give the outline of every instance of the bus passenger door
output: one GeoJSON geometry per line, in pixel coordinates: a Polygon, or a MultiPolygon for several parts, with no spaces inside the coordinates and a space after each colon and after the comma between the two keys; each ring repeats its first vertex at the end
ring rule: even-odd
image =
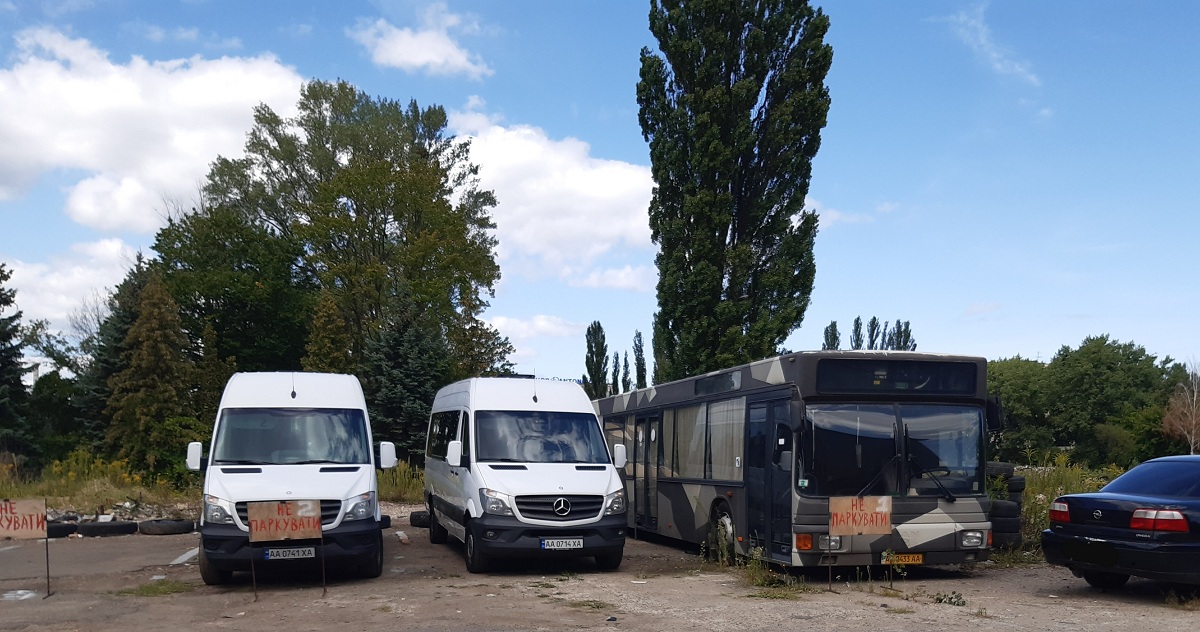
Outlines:
{"type": "Polygon", "coordinates": [[[636,417],[635,424],[634,470],[636,490],[634,502],[635,525],[642,528],[657,529],[657,505],[658,443],[660,439],[662,422],[659,415],[644,417],[636,417]]]}
{"type": "Polygon", "coordinates": [[[747,414],[746,471],[747,529],[750,546],[761,548],[765,559],[790,561],[792,549],[792,501],[791,488],[792,434],[789,422],[790,407],[787,399],[749,403],[747,414]]]}

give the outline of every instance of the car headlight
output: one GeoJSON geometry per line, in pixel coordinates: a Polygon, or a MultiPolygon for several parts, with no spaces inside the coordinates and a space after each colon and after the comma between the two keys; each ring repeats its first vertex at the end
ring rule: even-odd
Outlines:
{"type": "Polygon", "coordinates": [[[625,513],[626,509],[625,493],[623,489],[606,496],[605,503],[605,515],[611,515],[625,513]]]}
{"type": "Polygon", "coordinates": [[[963,531],[961,534],[961,540],[963,548],[978,548],[984,546],[984,532],[980,531],[963,531]]]}
{"type": "Polygon", "coordinates": [[[485,513],[497,515],[514,515],[511,507],[512,501],[511,496],[491,489],[483,488],[480,489],[481,505],[485,513]]]}
{"type": "Polygon", "coordinates": [[[231,524],[234,522],[231,513],[226,507],[227,503],[218,497],[211,495],[204,495],[204,522],[215,524],[231,524]]]}
{"type": "Polygon", "coordinates": [[[374,518],[376,505],[374,492],[367,492],[356,497],[350,501],[352,503],[342,520],[346,521],[358,520],[374,518]]]}

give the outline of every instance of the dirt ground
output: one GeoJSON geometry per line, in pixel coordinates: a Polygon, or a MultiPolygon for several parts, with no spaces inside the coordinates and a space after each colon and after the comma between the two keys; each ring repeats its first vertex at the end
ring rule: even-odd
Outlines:
{"type": "MultiPolygon", "coordinates": [[[[330,573],[323,589],[319,571],[257,577],[257,592],[248,574],[236,574],[232,586],[204,586],[194,562],[110,572],[103,570],[56,579],[53,596],[0,601],[0,630],[281,629],[292,631],[341,629],[474,630],[780,630],[815,625],[828,629],[852,626],[857,629],[922,630],[956,624],[1023,630],[1194,630],[1200,618],[1200,599],[1180,602],[1173,587],[1135,579],[1123,591],[1107,593],[1091,588],[1064,569],[1040,565],[1003,568],[987,562],[971,569],[911,568],[903,578],[868,578],[852,570],[816,571],[804,578],[808,589],[779,598],[749,584],[741,573],[703,562],[695,551],[642,540],[628,541],[623,564],[618,572],[599,572],[590,559],[556,563],[513,562],[481,576],[466,572],[461,546],[429,544],[428,531],[408,524],[409,507],[393,506],[384,509],[395,517],[387,538],[385,576],[370,581],[330,573]],[[127,592],[167,581],[181,592],[148,597],[127,592]]],[[[26,579],[0,581],[0,597],[32,582],[26,579]]],[[[192,536],[122,536],[133,538],[197,538],[192,536]]],[[[106,539],[91,539],[98,548],[106,539]]]]}

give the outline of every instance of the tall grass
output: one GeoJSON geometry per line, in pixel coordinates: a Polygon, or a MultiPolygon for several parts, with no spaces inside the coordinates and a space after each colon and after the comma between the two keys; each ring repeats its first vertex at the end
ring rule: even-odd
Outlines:
{"type": "Polygon", "coordinates": [[[1022,511],[1022,533],[1025,550],[1040,552],[1040,533],[1049,527],[1049,507],[1055,498],[1065,494],[1097,491],[1124,471],[1112,465],[1100,470],[1092,470],[1071,462],[1067,453],[1059,453],[1053,456],[1043,455],[1039,465],[1021,468],[1018,473],[1024,476],[1026,481],[1022,511]]]}
{"type": "Polygon", "coordinates": [[[401,460],[395,468],[381,471],[378,476],[380,500],[409,504],[423,504],[423,494],[424,484],[422,468],[401,460]]]}
{"type": "Polygon", "coordinates": [[[83,513],[104,513],[119,505],[127,506],[148,505],[175,505],[194,500],[192,490],[179,490],[162,479],[145,479],[143,475],[130,470],[125,460],[106,460],[85,449],[73,451],[66,459],[53,462],[44,469],[40,477],[35,479],[19,477],[11,466],[0,465],[0,498],[46,498],[48,508],[83,513]]]}

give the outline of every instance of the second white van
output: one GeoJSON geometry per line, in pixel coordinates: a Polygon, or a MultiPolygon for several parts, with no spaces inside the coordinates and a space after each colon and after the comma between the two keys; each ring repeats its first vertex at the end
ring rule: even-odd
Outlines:
{"type": "Polygon", "coordinates": [[[626,498],[618,470],[626,465],[625,445],[616,445],[610,453],[592,404],[578,383],[526,378],[472,378],[446,386],[436,394],[429,423],[424,477],[432,543],[444,543],[451,536],[465,543],[467,569],[472,573],[485,571],[494,558],[537,555],[550,556],[593,556],[599,568],[609,571],[620,567],[626,535],[626,498]]]}

